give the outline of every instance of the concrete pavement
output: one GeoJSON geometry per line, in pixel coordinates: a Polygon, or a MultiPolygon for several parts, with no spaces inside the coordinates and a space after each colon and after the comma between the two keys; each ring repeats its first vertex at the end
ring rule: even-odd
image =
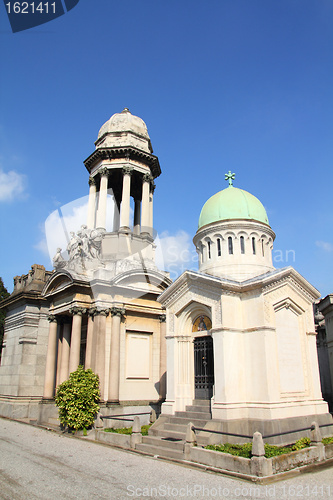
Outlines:
{"type": "Polygon", "coordinates": [[[194,498],[201,499],[218,498],[227,500],[246,499],[260,499],[288,500],[294,498],[299,499],[324,500],[333,499],[333,468],[326,469],[304,474],[266,486],[254,484],[225,476],[194,469],[120,450],[101,445],[91,441],[73,438],[21,423],[0,418],[0,500],[11,500],[104,499],[116,500],[146,498],[194,498]]]}

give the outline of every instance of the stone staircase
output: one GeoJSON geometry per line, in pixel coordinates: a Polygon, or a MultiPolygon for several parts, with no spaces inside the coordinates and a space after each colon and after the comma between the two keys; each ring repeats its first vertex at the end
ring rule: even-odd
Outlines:
{"type": "Polygon", "coordinates": [[[194,400],[192,405],[186,406],[186,411],[178,411],[173,415],[161,415],[149,430],[149,435],[142,438],[142,443],[136,445],[136,449],[151,455],[182,460],[184,457],[184,447],[186,440],[186,432],[189,421],[196,427],[204,427],[207,421],[211,420],[210,400],[194,400]]]}

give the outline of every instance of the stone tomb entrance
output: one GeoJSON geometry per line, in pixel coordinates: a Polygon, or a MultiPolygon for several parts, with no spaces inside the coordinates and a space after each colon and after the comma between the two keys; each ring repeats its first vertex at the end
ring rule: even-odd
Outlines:
{"type": "Polygon", "coordinates": [[[196,337],[194,340],[194,359],[195,381],[195,399],[204,400],[210,400],[213,395],[214,377],[213,341],[212,336],[206,336],[202,337],[196,337]]]}
{"type": "Polygon", "coordinates": [[[213,339],[209,334],[211,327],[211,321],[206,315],[201,315],[194,321],[193,325],[192,332],[198,334],[194,338],[194,379],[195,399],[206,400],[210,400],[213,395],[214,377],[214,362],[213,339]]]}

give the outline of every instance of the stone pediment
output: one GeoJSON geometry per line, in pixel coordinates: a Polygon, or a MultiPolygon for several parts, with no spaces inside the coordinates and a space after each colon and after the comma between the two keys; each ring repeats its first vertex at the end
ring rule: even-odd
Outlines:
{"type": "Polygon", "coordinates": [[[74,283],[74,280],[72,276],[69,272],[55,272],[50,278],[46,284],[42,292],[42,296],[47,296],[57,291],[59,291],[66,288],[74,283]]]}

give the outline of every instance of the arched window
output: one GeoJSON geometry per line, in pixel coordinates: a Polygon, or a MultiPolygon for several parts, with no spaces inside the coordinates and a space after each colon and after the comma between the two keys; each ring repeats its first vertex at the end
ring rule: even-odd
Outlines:
{"type": "Polygon", "coordinates": [[[256,253],[256,248],[255,237],[252,237],[252,245],[253,255],[257,254],[256,253]]]}
{"type": "Polygon", "coordinates": [[[211,243],[212,242],[208,241],[208,259],[211,259],[211,243]]]}
{"type": "Polygon", "coordinates": [[[217,240],[217,250],[218,256],[221,256],[221,241],[219,237],[217,240]]]}
{"type": "Polygon", "coordinates": [[[245,247],[244,236],[241,236],[240,239],[240,244],[241,254],[244,254],[245,252],[245,247]]]}
{"type": "Polygon", "coordinates": [[[229,236],[228,239],[228,248],[229,254],[233,254],[233,244],[232,237],[229,236]]]}
{"type": "Polygon", "coordinates": [[[264,241],[262,238],[262,256],[264,256],[264,241]]]}

